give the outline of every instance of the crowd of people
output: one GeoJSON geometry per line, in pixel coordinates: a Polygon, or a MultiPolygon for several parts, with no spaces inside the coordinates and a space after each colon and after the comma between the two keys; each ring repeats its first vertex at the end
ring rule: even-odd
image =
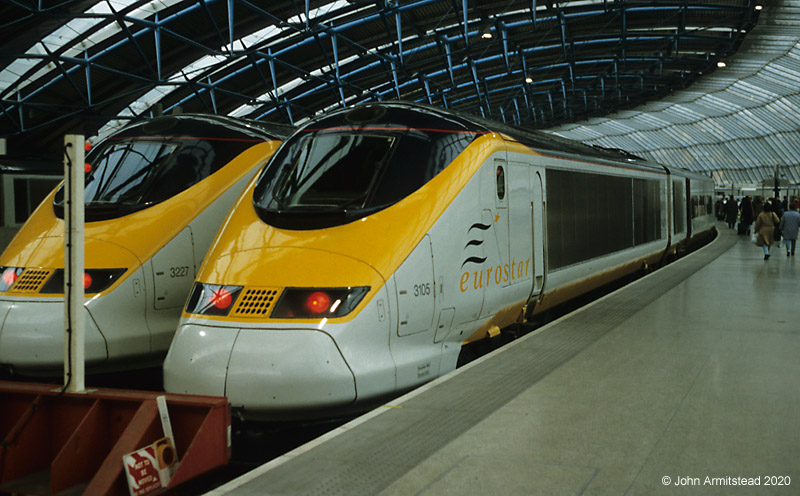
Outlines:
{"type": "Polygon", "coordinates": [[[725,199],[721,198],[717,201],[716,210],[717,219],[726,221],[729,228],[734,228],[738,230],[738,234],[748,236],[755,232],[755,240],[757,245],[763,248],[765,261],[770,259],[770,248],[776,243],[780,247],[783,238],[786,249],[787,256],[794,256],[800,221],[800,199],[796,198],[780,200],[776,197],[765,200],[760,197],[753,199],[748,196],[743,197],[738,203],[732,195],[725,199]]]}

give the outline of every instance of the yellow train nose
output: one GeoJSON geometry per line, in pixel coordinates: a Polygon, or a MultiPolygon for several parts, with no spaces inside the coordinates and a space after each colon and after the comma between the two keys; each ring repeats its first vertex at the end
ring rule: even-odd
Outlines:
{"type": "MultiPolygon", "coordinates": [[[[314,305],[319,305],[324,296],[315,293],[314,288],[341,288],[364,287],[379,288],[383,286],[384,280],[376,270],[366,263],[349,256],[324,250],[301,247],[267,247],[258,249],[244,250],[222,256],[211,261],[209,266],[204,268],[203,272],[207,277],[200,282],[207,284],[230,285],[243,287],[241,298],[247,298],[249,294],[262,288],[268,288],[278,298],[286,295],[288,289],[310,292],[307,296],[314,305]]],[[[262,312],[253,312],[254,316],[264,317],[262,312]]],[[[237,317],[245,317],[249,314],[240,312],[237,317]]],[[[233,306],[238,309],[242,303],[238,301],[233,306]]],[[[284,314],[279,314],[278,318],[291,316],[284,314]]]]}
{"type": "MultiPolygon", "coordinates": [[[[64,268],[64,239],[63,235],[39,237],[32,239],[17,249],[13,257],[8,257],[3,265],[7,265],[23,267],[37,267],[64,268]]],[[[140,265],[138,258],[128,249],[114,243],[87,236],[85,240],[85,259],[89,262],[86,266],[103,267],[122,267],[131,268],[140,265]]]]}

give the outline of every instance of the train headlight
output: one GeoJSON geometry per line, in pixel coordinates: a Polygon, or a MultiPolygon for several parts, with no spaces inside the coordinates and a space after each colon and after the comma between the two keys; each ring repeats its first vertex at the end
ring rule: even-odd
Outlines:
{"type": "Polygon", "coordinates": [[[217,316],[225,316],[229,313],[235,302],[243,287],[239,286],[228,286],[207,284],[196,282],[190,295],[186,307],[186,312],[197,314],[217,316]]]}
{"type": "Polygon", "coordinates": [[[311,314],[316,315],[320,315],[328,312],[331,307],[330,297],[326,292],[320,291],[316,291],[307,297],[304,303],[304,309],[308,311],[311,314]]]}
{"type": "Polygon", "coordinates": [[[285,288],[272,313],[271,318],[326,318],[341,317],[351,312],[369,291],[370,287],[363,286],[359,287],[337,288],[285,288]]]}
{"type": "MultiPolygon", "coordinates": [[[[121,268],[115,269],[87,269],[84,273],[82,280],[85,294],[99,293],[109,288],[121,275],[125,273],[126,269],[121,268]]],[[[64,290],[64,269],[56,269],[44,285],[39,292],[42,294],[63,294],[64,290]]]]}
{"type": "Polygon", "coordinates": [[[16,281],[24,270],[23,268],[0,266],[0,291],[4,292],[8,290],[16,281]]]}
{"type": "Polygon", "coordinates": [[[111,286],[127,269],[89,269],[84,272],[83,283],[85,293],[98,293],[103,291],[111,286]]]}

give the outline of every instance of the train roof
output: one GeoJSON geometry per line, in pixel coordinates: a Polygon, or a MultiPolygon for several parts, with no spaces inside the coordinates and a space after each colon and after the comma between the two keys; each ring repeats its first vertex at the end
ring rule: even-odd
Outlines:
{"type": "Polygon", "coordinates": [[[458,122],[470,131],[483,132],[495,132],[500,133],[534,150],[550,155],[566,158],[590,159],[604,162],[623,163],[627,166],[632,166],[662,173],[666,172],[665,166],[648,161],[623,150],[591,146],[555,135],[535,130],[531,130],[470,115],[415,102],[395,101],[362,104],[322,115],[306,124],[300,129],[306,129],[318,122],[334,115],[361,107],[372,106],[382,106],[407,109],[416,111],[440,118],[458,122]]]}
{"type": "Polygon", "coordinates": [[[663,166],[673,175],[683,177],[694,180],[699,181],[713,182],[713,178],[709,175],[704,174],[673,166],[663,166]]]}
{"type": "Polygon", "coordinates": [[[114,134],[116,135],[123,134],[127,131],[135,127],[146,126],[158,119],[169,120],[194,120],[217,124],[236,129],[246,134],[263,139],[269,139],[284,140],[296,130],[293,126],[272,123],[268,123],[252,120],[236,118],[211,114],[171,114],[156,117],[148,120],[134,122],[114,134]]]}

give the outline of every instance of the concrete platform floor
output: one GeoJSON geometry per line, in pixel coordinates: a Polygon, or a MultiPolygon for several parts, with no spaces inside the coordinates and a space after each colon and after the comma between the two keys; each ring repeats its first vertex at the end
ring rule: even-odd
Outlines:
{"type": "Polygon", "coordinates": [[[417,495],[511,494],[580,495],[800,494],[800,260],[786,257],[785,249],[774,247],[772,259],[764,262],[761,249],[722,226],[720,235],[711,245],[430,384],[216,490],[210,494],[350,494],[417,495]]]}

